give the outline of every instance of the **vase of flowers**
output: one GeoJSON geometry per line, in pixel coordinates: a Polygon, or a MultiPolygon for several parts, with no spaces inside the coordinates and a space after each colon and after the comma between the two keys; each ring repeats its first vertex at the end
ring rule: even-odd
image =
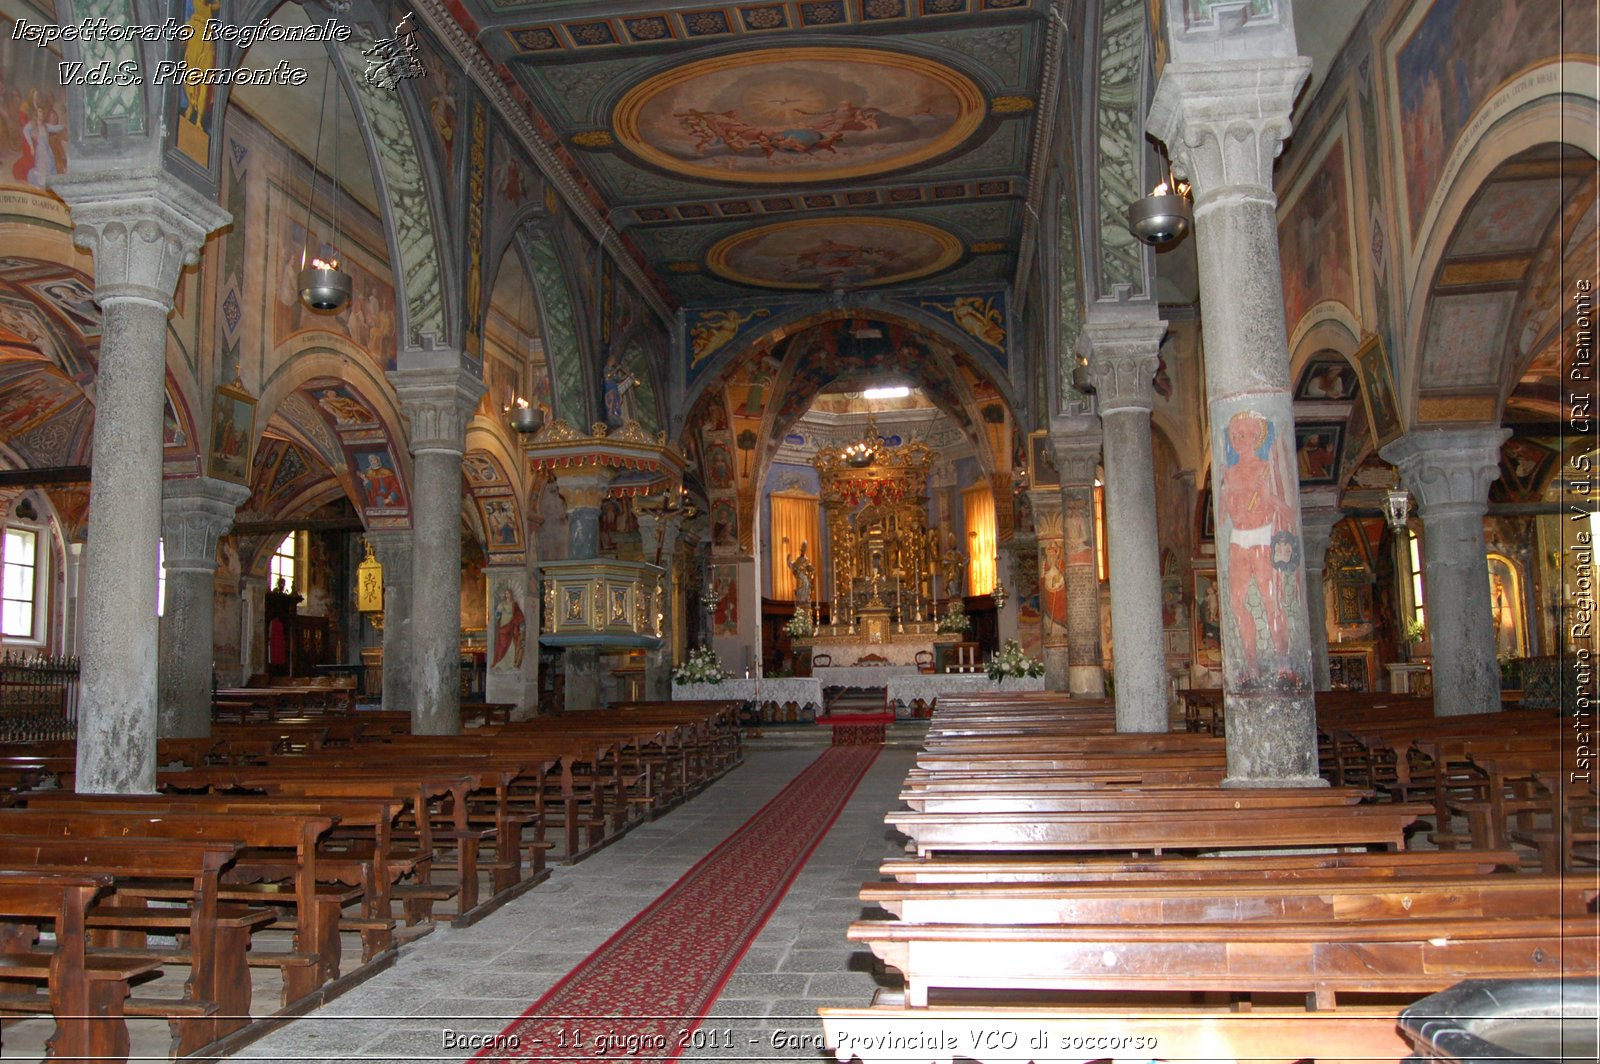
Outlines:
{"type": "Polygon", "coordinates": [[[815,631],[815,627],[810,609],[802,606],[797,608],[793,616],[784,626],[785,633],[794,639],[800,639],[812,636],[815,631]]]}
{"type": "Polygon", "coordinates": [[[1007,640],[1000,650],[988,663],[987,674],[991,681],[1002,682],[1008,679],[1043,676],[1044,666],[1040,660],[1027,658],[1017,640],[1007,640]]]}
{"type": "Polygon", "coordinates": [[[936,632],[942,634],[952,634],[959,635],[971,629],[972,621],[965,613],[962,599],[954,598],[949,601],[943,614],[939,619],[936,626],[936,632]]]}
{"type": "Polygon", "coordinates": [[[702,646],[692,650],[685,661],[673,671],[673,682],[682,685],[699,683],[718,684],[726,677],[717,654],[709,647],[702,646]]]}

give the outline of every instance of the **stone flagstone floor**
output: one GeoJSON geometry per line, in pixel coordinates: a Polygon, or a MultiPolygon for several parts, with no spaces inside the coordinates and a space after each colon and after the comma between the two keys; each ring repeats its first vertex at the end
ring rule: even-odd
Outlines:
{"type": "MultiPolygon", "coordinates": [[[[238,1052],[236,1060],[295,1062],[463,1061],[476,1051],[460,1044],[464,1036],[496,1034],[780,790],[819,754],[827,732],[768,730],[768,737],[748,743],[746,762],[704,792],[655,822],[640,825],[613,845],[575,866],[556,866],[551,879],[469,929],[441,928],[405,949],[396,965],[341,998],[238,1052]],[[458,1040],[447,1048],[447,1030],[458,1040]]],[[[846,941],[846,927],[865,912],[856,894],[862,882],[877,879],[880,860],[902,852],[897,838],[881,821],[893,806],[923,730],[900,726],[853,796],[723,990],[683,1060],[795,1060],[815,1063],[832,1058],[818,1049],[821,1029],[814,1010],[821,1005],[865,1006],[881,985],[894,985],[894,974],[875,976],[871,951],[846,941]]]]}

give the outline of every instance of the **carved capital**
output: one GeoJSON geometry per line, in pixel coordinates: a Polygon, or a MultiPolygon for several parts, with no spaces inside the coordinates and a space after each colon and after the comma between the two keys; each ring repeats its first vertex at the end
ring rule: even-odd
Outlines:
{"type": "Polygon", "coordinates": [[[163,566],[170,571],[187,570],[215,572],[218,538],[231,530],[237,509],[251,494],[247,486],[207,477],[164,480],[162,495],[163,566]]]}
{"type": "Polygon", "coordinates": [[[460,455],[464,452],[465,426],[486,390],[481,380],[467,371],[455,366],[443,367],[409,368],[390,371],[387,376],[395,388],[405,415],[410,423],[408,436],[411,453],[444,452],[460,455]]]}
{"type": "Polygon", "coordinates": [[[231,223],[231,214],[183,183],[159,170],[120,170],[113,173],[62,174],[51,179],[50,186],[69,206],[74,224],[73,243],[92,252],[95,260],[95,299],[102,305],[119,300],[142,300],[170,310],[179,275],[185,265],[193,265],[208,234],[231,223]]]}
{"type": "Polygon", "coordinates": [[[1150,411],[1153,406],[1153,379],[1157,367],[1159,344],[1167,329],[1166,321],[1139,318],[1126,320],[1092,320],[1085,323],[1083,337],[1089,348],[1089,372],[1095,386],[1101,416],[1121,410],[1150,411]]]}
{"type": "Polygon", "coordinates": [[[1489,488],[1500,472],[1500,448],[1512,431],[1491,424],[1456,428],[1417,429],[1381,448],[1380,455],[1399,469],[1402,481],[1417,497],[1419,514],[1425,522],[1429,517],[1474,512],[1480,516],[1486,512],[1489,488]]]}
{"type": "Polygon", "coordinates": [[[1308,571],[1321,571],[1324,567],[1333,529],[1344,516],[1338,505],[1337,490],[1302,491],[1301,498],[1301,529],[1304,563],[1308,571]]]}
{"type": "Polygon", "coordinates": [[[617,470],[607,466],[571,467],[570,471],[559,469],[554,471],[560,493],[565,501],[569,512],[582,509],[598,510],[610,484],[617,474],[617,470]]]}
{"type": "Polygon", "coordinates": [[[1229,191],[1265,196],[1275,202],[1272,190],[1273,163],[1292,129],[1291,116],[1296,96],[1312,65],[1308,57],[1288,57],[1200,63],[1169,62],[1161,75],[1146,124],[1147,131],[1166,144],[1176,172],[1191,182],[1198,214],[1212,198],[1229,191]]]}
{"type": "Polygon", "coordinates": [[[365,539],[371,544],[375,556],[382,567],[385,586],[409,586],[412,581],[412,555],[413,533],[409,530],[384,530],[365,533],[365,539]]]}
{"type": "Polygon", "coordinates": [[[1054,419],[1051,428],[1051,443],[1056,465],[1060,473],[1062,489],[1092,487],[1101,461],[1102,437],[1098,416],[1085,416],[1070,418],[1054,419]]]}

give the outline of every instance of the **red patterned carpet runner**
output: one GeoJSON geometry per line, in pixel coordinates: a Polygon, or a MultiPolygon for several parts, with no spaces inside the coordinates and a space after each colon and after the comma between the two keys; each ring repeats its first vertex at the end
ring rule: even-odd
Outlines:
{"type": "Polygon", "coordinates": [[[574,1059],[677,1060],[704,1015],[816,846],[829,830],[881,749],[875,745],[830,747],[783,790],[505,1029],[476,1059],[498,1061],[574,1059]]]}

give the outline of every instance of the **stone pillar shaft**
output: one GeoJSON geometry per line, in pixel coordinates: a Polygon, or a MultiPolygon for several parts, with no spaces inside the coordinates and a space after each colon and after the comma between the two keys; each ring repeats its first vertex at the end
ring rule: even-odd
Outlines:
{"type": "Polygon", "coordinates": [[[1150,422],[1158,347],[1167,323],[1148,319],[1086,322],[1083,335],[1092,347],[1091,372],[1095,378],[1103,438],[1108,557],[1110,573],[1117,727],[1120,732],[1162,732],[1170,728],[1162,628],[1158,530],[1154,491],[1154,464],[1150,422]]]}
{"type": "Polygon", "coordinates": [[[1101,632],[1100,587],[1095,555],[1097,515],[1093,490],[1101,453],[1101,435],[1098,420],[1090,416],[1074,417],[1052,435],[1055,458],[1061,477],[1063,545],[1067,588],[1068,683],[1070,692],[1077,697],[1102,698],[1105,692],[1101,632]]]}
{"type": "MultiPolygon", "coordinates": [[[[1305,572],[1302,549],[1289,368],[1271,167],[1290,128],[1291,105],[1311,63],[1302,57],[1278,54],[1270,57],[1167,64],[1158,86],[1148,121],[1149,131],[1168,145],[1176,169],[1192,183],[1201,295],[1217,533],[1218,581],[1224,600],[1222,632],[1229,786],[1302,786],[1319,784],[1305,572]]],[[[1286,24],[1271,39],[1270,48],[1293,48],[1292,29],[1286,24]]]]}
{"type": "Polygon", "coordinates": [[[1033,488],[1029,491],[1037,539],[1037,562],[1039,575],[1040,623],[1046,686],[1052,690],[1066,690],[1069,684],[1069,636],[1067,624],[1069,606],[1068,577],[1063,536],[1062,498],[1058,490],[1033,488]]]}
{"type": "Polygon", "coordinates": [[[215,601],[214,590],[218,539],[231,528],[236,508],[249,496],[250,488],[208,477],[166,481],[162,506],[163,559],[166,572],[166,601],[159,629],[160,646],[158,731],[159,737],[202,737],[211,734],[215,601]]]}
{"type": "Polygon", "coordinates": [[[413,532],[413,593],[410,655],[413,663],[412,731],[417,734],[458,734],[460,729],[460,612],[462,459],[465,425],[485,388],[479,380],[464,370],[454,367],[400,369],[389,374],[410,423],[409,443],[413,457],[412,510],[413,532]]]}
{"type": "Polygon", "coordinates": [[[662,619],[662,641],[659,647],[646,653],[645,697],[650,700],[667,700],[671,698],[671,671],[674,666],[671,625],[674,607],[673,563],[681,521],[679,516],[661,516],[645,511],[638,511],[638,518],[644,559],[663,566],[658,604],[662,619]]]}
{"type": "Polygon", "coordinates": [[[1453,429],[1416,430],[1382,448],[1382,456],[1398,467],[1405,485],[1417,495],[1424,530],[1423,547],[1426,624],[1433,647],[1434,708],[1437,716],[1497,712],[1502,708],[1485,552],[1484,522],[1490,485],[1499,474],[1499,449],[1511,431],[1495,425],[1453,429]]]}
{"type": "Polygon", "coordinates": [[[75,242],[95,254],[96,300],[103,309],[93,442],[95,469],[90,491],[90,525],[84,554],[81,697],[75,785],[83,793],[140,793],[154,791],[157,729],[157,555],[161,529],[162,441],[167,319],[181,268],[196,261],[206,234],[228,223],[230,216],[210,201],[159,171],[128,169],[102,176],[71,174],[54,179],[51,186],[71,207],[75,242]]]}
{"type": "Polygon", "coordinates": [[[382,705],[385,710],[411,712],[415,704],[413,671],[411,667],[410,640],[413,578],[412,533],[408,530],[387,530],[366,534],[382,567],[384,583],[382,705]]]}

